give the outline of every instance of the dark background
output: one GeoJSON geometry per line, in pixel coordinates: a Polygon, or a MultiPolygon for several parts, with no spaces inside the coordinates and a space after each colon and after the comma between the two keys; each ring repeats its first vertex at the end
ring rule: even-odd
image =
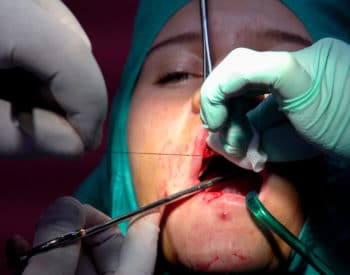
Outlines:
{"type": "MultiPolygon", "coordinates": [[[[51,159],[29,160],[0,160],[0,175],[1,183],[0,204],[0,274],[12,274],[6,269],[5,248],[5,243],[8,237],[18,233],[31,240],[34,233],[36,222],[52,201],[61,196],[73,194],[77,187],[99,162],[106,146],[107,121],[106,120],[103,142],[97,151],[87,153],[82,159],[72,161],[51,159]]],[[[118,86],[122,68],[126,60],[131,37],[133,20],[137,4],[137,0],[119,1],[101,1],[65,0],[64,2],[76,16],[90,38],[95,56],[102,70],[107,86],[109,97],[109,106],[118,86]]]]}

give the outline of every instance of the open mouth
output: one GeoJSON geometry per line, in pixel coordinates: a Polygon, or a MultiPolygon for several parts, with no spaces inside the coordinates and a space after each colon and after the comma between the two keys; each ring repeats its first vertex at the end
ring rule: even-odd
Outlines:
{"type": "Polygon", "coordinates": [[[199,173],[199,180],[205,180],[210,179],[214,177],[223,176],[225,179],[211,187],[205,191],[212,192],[217,192],[232,193],[244,196],[251,191],[259,192],[262,184],[262,178],[260,174],[241,168],[232,163],[208,147],[204,149],[202,164],[199,173]]]}

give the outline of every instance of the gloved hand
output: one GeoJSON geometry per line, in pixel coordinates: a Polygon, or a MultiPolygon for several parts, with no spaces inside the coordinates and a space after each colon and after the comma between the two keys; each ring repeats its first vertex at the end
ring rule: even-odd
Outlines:
{"type": "Polygon", "coordinates": [[[205,127],[220,136],[219,149],[236,158],[244,158],[252,138],[252,128],[260,134],[260,150],[265,151],[270,161],[285,161],[305,159],[316,154],[315,149],[349,158],[350,154],[350,114],[349,110],[350,94],[350,45],[338,40],[327,38],[319,41],[307,48],[293,52],[259,52],[242,48],[233,50],[213,71],[204,83],[201,89],[201,119],[205,127]],[[268,93],[272,93],[255,108],[249,111],[248,103],[253,95],[268,93]]]}
{"type": "MultiPolygon", "coordinates": [[[[159,212],[154,212],[135,220],[134,220],[129,228],[125,238],[116,226],[112,228],[67,246],[59,248],[34,256],[29,260],[28,264],[23,273],[24,275],[39,274],[56,274],[139,274],[145,275],[153,273],[157,252],[157,244],[159,229],[159,224],[160,216],[159,212]]],[[[67,197],[59,199],[52,205],[41,219],[38,225],[34,241],[34,245],[39,244],[48,240],[80,228],[84,228],[105,222],[109,219],[106,215],[88,205],[83,205],[73,198],[67,197]]],[[[19,243],[24,243],[17,238],[19,243]]]]}
{"type": "Polygon", "coordinates": [[[107,104],[106,87],[100,70],[93,56],[88,38],[75,18],[60,0],[5,0],[0,2],[0,129],[0,156],[16,156],[51,155],[63,157],[72,157],[82,154],[85,149],[94,149],[101,142],[102,126],[105,117],[107,104]]]}

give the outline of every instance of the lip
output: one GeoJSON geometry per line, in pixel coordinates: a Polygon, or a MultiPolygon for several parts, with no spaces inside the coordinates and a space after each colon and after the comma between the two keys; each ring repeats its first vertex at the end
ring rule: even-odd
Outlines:
{"type": "Polygon", "coordinates": [[[192,153],[193,157],[192,165],[191,163],[193,173],[192,176],[193,176],[193,180],[192,185],[197,185],[200,180],[198,176],[202,167],[203,159],[208,157],[209,156],[210,152],[206,143],[206,140],[208,136],[208,131],[201,126],[195,139],[192,153]]]}
{"type": "Polygon", "coordinates": [[[254,191],[259,192],[262,185],[262,180],[259,174],[256,174],[250,173],[248,174],[240,175],[228,177],[219,182],[213,186],[205,190],[207,192],[218,192],[229,193],[238,195],[243,196],[245,197],[249,192],[254,191]]]}
{"type": "Polygon", "coordinates": [[[208,147],[206,140],[208,136],[208,132],[206,129],[202,128],[199,132],[195,141],[194,150],[193,154],[201,156],[199,158],[195,158],[193,166],[194,172],[197,177],[193,183],[195,185],[201,180],[209,179],[218,176],[224,176],[224,179],[213,186],[197,194],[206,198],[207,201],[218,200],[224,200],[228,199],[234,201],[245,203],[245,196],[251,191],[256,191],[258,194],[263,188],[262,174],[249,171],[238,167],[229,173],[229,175],[222,175],[215,174],[215,171],[208,174],[204,173],[203,178],[201,174],[206,167],[202,167],[208,164],[206,161],[216,156],[221,156],[208,147]]]}
{"type": "Polygon", "coordinates": [[[252,191],[259,193],[263,187],[263,182],[259,174],[250,174],[241,176],[232,177],[217,183],[213,186],[204,190],[197,195],[201,197],[201,200],[209,204],[215,201],[222,202],[231,202],[236,204],[242,206],[246,204],[245,199],[247,194],[252,191]]]}

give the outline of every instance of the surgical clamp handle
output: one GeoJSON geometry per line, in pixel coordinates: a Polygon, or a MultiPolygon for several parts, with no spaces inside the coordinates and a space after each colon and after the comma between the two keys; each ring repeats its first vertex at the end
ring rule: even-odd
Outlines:
{"type": "Polygon", "coordinates": [[[223,180],[223,177],[216,177],[211,179],[202,181],[199,184],[178,192],[139,208],[139,209],[130,212],[110,220],[104,223],[90,227],[86,229],[79,229],[53,239],[38,245],[33,248],[28,252],[20,256],[18,260],[20,265],[21,266],[25,265],[29,259],[33,256],[46,251],[56,248],[68,245],[83,238],[90,236],[105,230],[111,227],[116,224],[129,219],[132,217],[164,205],[166,205],[183,198],[193,195],[198,192],[205,189],[210,187],[219,181],[223,180]]]}

